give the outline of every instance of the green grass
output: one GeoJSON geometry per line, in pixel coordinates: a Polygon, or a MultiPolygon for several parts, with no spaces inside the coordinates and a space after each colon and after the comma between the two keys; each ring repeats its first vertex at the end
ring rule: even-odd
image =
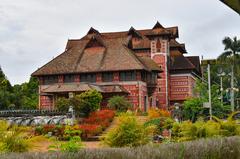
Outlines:
{"type": "Polygon", "coordinates": [[[238,159],[240,155],[240,137],[230,137],[226,138],[219,138],[203,139],[187,142],[177,143],[173,143],[156,145],[147,145],[139,147],[133,148],[113,148],[91,149],[82,149],[76,153],[63,153],[59,152],[49,153],[16,153],[2,154],[0,157],[2,159],[81,159],[141,159],[238,159]]]}

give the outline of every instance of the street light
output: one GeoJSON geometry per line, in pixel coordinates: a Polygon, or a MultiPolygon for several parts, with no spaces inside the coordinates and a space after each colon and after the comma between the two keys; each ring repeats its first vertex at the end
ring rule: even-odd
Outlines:
{"type": "Polygon", "coordinates": [[[221,95],[221,103],[223,106],[223,78],[226,74],[223,70],[223,69],[224,68],[220,67],[219,66],[217,74],[220,78],[220,85],[221,89],[220,87],[221,95]]]}
{"type": "Polygon", "coordinates": [[[210,65],[212,64],[216,64],[216,59],[210,59],[208,60],[202,60],[202,64],[205,65],[207,65],[208,71],[208,87],[209,97],[209,101],[208,103],[204,103],[203,107],[208,107],[209,109],[210,120],[212,120],[212,104],[211,89],[211,79],[210,68],[211,70],[210,66],[211,67],[210,65]]]}

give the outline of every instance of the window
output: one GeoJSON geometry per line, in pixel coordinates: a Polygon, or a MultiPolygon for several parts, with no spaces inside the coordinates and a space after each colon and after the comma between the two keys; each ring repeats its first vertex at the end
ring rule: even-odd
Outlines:
{"type": "Polygon", "coordinates": [[[70,83],[74,82],[74,75],[65,75],[64,78],[64,82],[66,83],[70,83]]]}
{"type": "Polygon", "coordinates": [[[120,72],[120,81],[132,81],[136,80],[136,73],[133,71],[129,71],[127,72],[120,72]]]}
{"type": "Polygon", "coordinates": [[[96,74],[81,74],[80,77],[80,82],[88,82],[95,83],[96,81],[96,74]]]}
{"type": "Polygon", "coordinates": [[[53,83],[58,83],[58,76],[48,76],[44,77],[44,84],[46,85],[55,84],[53,83]]]}
{"type": "Polygon", "coordinates": [[[146,81],[147,79],[146,80],[147,76],[146,72],[141,72],[141,79],[142,81],[146,81]]]}
{"type": "Polygon", "coordinates": [[[108,73],[110,72],[106,73],[102,73],[102,81],[105,82],[112,82],[113,80],[113,73],[108,73]]]}

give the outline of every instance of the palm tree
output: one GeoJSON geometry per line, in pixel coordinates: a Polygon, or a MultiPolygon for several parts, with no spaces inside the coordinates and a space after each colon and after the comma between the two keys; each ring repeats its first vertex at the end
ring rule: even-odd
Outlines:
{"type": "Polygon", "coordinates": [[[218,58],[220,61],[226,64],[226,62],[230,62],[231,64],[231,108],[233,112],[234,110],[234,78],[234,74],[236,70],[235,68],[235,64],[236,58],[238,62],[240,58],[240,40],[235,37],[232,39],[229,37],[225,37],[222,42],[225,46],[224,50],[225,50],[218,58]]]}

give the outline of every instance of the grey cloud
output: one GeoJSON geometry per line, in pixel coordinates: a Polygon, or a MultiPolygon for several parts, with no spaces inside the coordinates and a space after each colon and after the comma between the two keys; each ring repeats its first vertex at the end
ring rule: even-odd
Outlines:
{"type": "Polygon", "coordinates": [[[137,29],[151,28],[158,19],[164,26],[179,26],[180,42],[184,42],[190,55],[203,55],[207,58],[215,57],[224,50],[221,41],[224,36],[240,35],[240,17],[227,7],[220,2],[215,0],[203,0],[199,1],[187,0],[182,1],[170,0],[151,0],[147,1],[131,0],[121,0],[121,1],[107,0],[100,1],[70,0],[1,0],[0,7],[0,64],[3,68],[6,74],[13,84],[25,82],[33,71],[61,53],[64,49],[68,38],[81,38],[88,30],[92,26],[102,32],[128,30],[132,25],[137,29]]]}

